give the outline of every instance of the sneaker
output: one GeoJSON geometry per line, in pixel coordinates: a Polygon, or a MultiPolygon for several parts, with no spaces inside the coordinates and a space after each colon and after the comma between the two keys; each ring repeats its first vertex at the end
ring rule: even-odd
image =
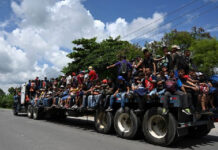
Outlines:
{"type": "Polygon", "coordinates": [[[213,115],[215,113],[208,111],[205,110],[201,112],[201,114],[208,115],[213,115]]]}
{"type": "Polygon", "coordinates": [[[66,105],[63,107],[68,108],[69,108],[69,105],[66,105]]]}
{"type": "Polygon", "coordinates": [[[137,112],[135,113],[139,113],[144,111],[145,110],[137,109],[133,111],[137,112]]]}
{"type": "Polygon", "coordinates": [[[168,110],[165,108],[162,109],[162,114],[165,115],[169,114],[168,113],[168,110]]]}
{"type": "Polygon", "coordinates": [[[75,109],[79,108],[78,107],[76,104],[71,107],[71,108],[75,109]]]}
{"type": "Polygon", "coordinates": [[[183,110],[181,111],[187,115],[192,115],[190,109],[188,108],[186,109],[181,109],[183,110]]]}
{"type": "Polygon", "coordinates": [[[109,112],[113,111],[113,109],[109,107],[104,111],[109,112]]]}

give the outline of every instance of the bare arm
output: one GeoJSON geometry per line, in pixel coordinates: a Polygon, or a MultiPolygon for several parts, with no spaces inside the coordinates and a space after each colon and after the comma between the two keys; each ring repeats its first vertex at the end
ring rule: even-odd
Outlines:
{"type": "Polygon", "coordinates": [[[113,93],[114,97],[119,93],[119,89],[118,88],[114,94],[113,93]]]}
{"type": "Polygon", "coordinates": [[[186,91],[183,85],[182,85],[181,89],[186,95],[186,91]]]}
{"type": "Polygon", "coordinates": [[[135,68],[137,68],[143,63],[143,59],[141,59],[138,64],[137,64],[135,68]]]}
{"type": "Polygon", "coordinates": [[[107,66],[107,70],[108,69],[112,68],[116,66],[114,63],[113,65],[107,66]]]}
{"type": "Polygon", "coordinates": [[[153,74],[156,75],[156,65],[157,64],[153,63],[153,70],[154,70],[153,74]]]}
{"type": "Polygon", "coordinates": [[[127,88],[127,95],[129,93],[130,89],[129,85],[127,88]]]}

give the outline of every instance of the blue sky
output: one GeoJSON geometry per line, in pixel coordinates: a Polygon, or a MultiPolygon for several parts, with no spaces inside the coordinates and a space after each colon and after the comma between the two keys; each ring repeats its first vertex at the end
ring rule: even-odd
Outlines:
{"type": "Polygon", "coordinates": [[[130,41],[134,43],[139,43],[143,46],[145,41],[160,40],[164,33],[176,28],[175,24],[179,25],[176,29],[190,31],[191,27],[195,26],[200,27],[204,27],[207,31],[211,31],[211,35],[218,37],[218,17],[217,19],[218,9],[218,0],[130,0],[42,0],[0,0],[0,87],[6,91],[7,87],[15,86],[37,76],[43,78],[44,76],[53,77],[60,75],[62,68],[72,61],[65,56],[71,51],[73,46],[72,41],[79,38],[88,38],[97,37],[97,40],[100,41],[111,36],[114,38],[121,34],[121,39],[130,41]],[[170,15],[166,15],[178,8],[193,1],[192,5],[170,15]],[[200,14],[205,11],[212,10],[216,5],[217,8],[198,18],[192,18],[200,14]],[[173,22],[168,22],[188,11],[184,17],[180,17],[173,22]],[[198,7],[203,7],[197,10],[198,7]],[[138,30],[140,28],[143,30],[138,30]]]}
{"type": "MultiPolygon", "coordinates": [[[[108,0],[104,1],[98,0],[88,0],[83,2],[86,8],[91,11],[94,17],[101,20],[105,22],[111,22],[115,21],[117,17],[121,17],[126,19],[129,22],[135,18],[140,17],[144,17],[146,18],[151,16],[155,12],[161,12],[168,13],[186,4],[191,2],[191,0],[118,0],[108,0]]],[[[186,22],[190,16],[190,21],[181,25],[182,26],[175,27],[179,30],[186,30],[190,31],[191,27],[195,26],[199,27],[203,27],[206,29],[210,29],[214,27],[214,26],[218,26],[218,20],[217,16],[218,12],[218,9],[215,9],[212,11],[195,19],[191,19],[192,15],[196,15],[209,9],[211,9],[218,5],[217,1],[196,0],[191,4],[183,9],[182,9],[174,14],[167,17],[170,20],[181,15],[186,12],[193,10],[203,5],[206,5],[202,9],[196,10],[180,19],[172,23],[177,24],[182,21],[186,22]]],[[[212,35],[218,37],[218,30],[215,32],[211,32],[212,35]]]]}
{"type": "MultiPolygon", "coordinates": [[[[86,9],[89,10],[95,19],[98,19],[104,22],[114,22],[118,17],[125,18],[126,22],[131,22],[134,18],[141,17],[148,18],[146,17],[151,17],[154,12],[168,13],[186,4],[191,2],[191,0],[145,0],[104,0],[85,0],[81,3],[83,3],[86,9]]],[[[206,10],[211,9],[218,5],[216,0],[196,0],[186,8],[182,9],[174,14],[166,17],[166,21],[172,19],[181,15],[185,12],[195,9],[200,6],[205,5],[203,8],[193,12],[186,15],[182,18],[176,21],[172,22],[172,28],[176,28],[179,30],[190,30],[194,26],[203,27],[206,29],[212,29],[218,25],[218,19],[216,15],[218,13],[218,9],[215,9],[208,13],[196,18],[192,19],[191,20],[192,16],[196,15],[206,10]],[[188,22],[181,25],[174,27],[174,25],[181,22],[188,22]]],[[[11,7],[11,2],[14,1],[20,4],[21,0],[0,0],[0,23],[8,20],[13,19],[13,13],[11,7]]],[[[4,29],[11,32],[16,26],[15,24],[11,23],[4,29]]],[[[210,33],[218,38],[218,31],[216,30],[210,33]]]]}

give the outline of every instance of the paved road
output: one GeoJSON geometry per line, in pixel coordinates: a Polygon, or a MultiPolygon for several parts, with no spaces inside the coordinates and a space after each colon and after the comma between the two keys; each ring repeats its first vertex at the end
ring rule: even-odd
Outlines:
{"type": "Polygon", "coordinates": [[[12,115],[11,110],[0,109],[0,150],[152,150],[177,149],[181,149],[218,150],[218,124],[217,128],[212,131],[209,136],[201,139],[185,139],[179,142],[175,145],[169,148],[161,147],[152,145],[145,142],[143,138],[135,140],[127,140],[119,138],[114,135],[107,135],[96,133],[93,126],[93,122],[91,121],[74,119],[70,118],[66,119],[66,121],[59,122],[43,120],[38,121],[29,119],[25,116],[16,117],[12,115]]]}

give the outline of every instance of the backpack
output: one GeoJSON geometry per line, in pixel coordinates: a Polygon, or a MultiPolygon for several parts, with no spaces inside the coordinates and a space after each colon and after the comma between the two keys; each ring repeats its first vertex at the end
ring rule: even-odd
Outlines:
{"type": "Polygon", "coordinates": [[[120,74],[124,74],[123,75],[127,74],[127,63],[125,62],[121,62],[120,74]]]}
{"type": "Polygon", "coordinates": [[[218,75],[213,75],[212,77],[211,75],[210,81],[211,79],[211,83],[214,85],[212,86],[218,87],[218,75]]]}
{"type": "Polygon", "coordinates": [[[176,90],[176,80],[174,79],[168,79],[168,81],[167,79],[165,83],[166,87],[166,90],[170,92],[175,92],[176,90]]]}
{"type": "Polygon", "coordinates": [[[152,81],[152,77],[149,77],[149,79],[145,80],[145,87],[150,91],[152,91],[154,88],[154,83],[150,82],[152,81]]]}

